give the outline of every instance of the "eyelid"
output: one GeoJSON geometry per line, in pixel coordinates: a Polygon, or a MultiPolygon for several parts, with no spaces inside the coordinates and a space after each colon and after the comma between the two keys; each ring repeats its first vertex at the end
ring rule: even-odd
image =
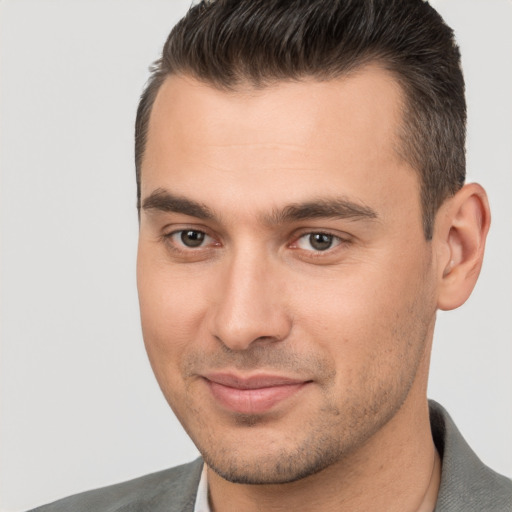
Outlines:
{"type": "Polygon", "coordinates": [[[203,248],[209,244],[208,240],[213,239],[208,234],[202,231],[198,230],[186,229],[175,231],[169,235],[169,238],[182,247],[186,248],[186,250],[190,250],[199,249],[203,248]],[[204,235],[203,243],[196,247],[190,247],[183,243],[180,236],[187,232],[191,232],[200,233],[204,235]]]}
{"type": "Polygon", "coordinates": [[[209,231],[209,230],[203,227],[185,225],[181,227],[173,226],[173,229],[166,231],[161,235],[161,239],[174,251],[185,253],[204,251],[216,246],[220,246],[221,244],[209,231]],[[205,234],[205,243],[196,247],[189,247],[182,243],[181,240],[174,238],[188,231],[192,231],[205,234]]]}
{"type": "Polygon", "coordinates": [[[352,237],[345,233],[334,232],[324,229],[307,229],[300,232],[293,237],[293,241],[287,246],[290,248],[296,250],[302,251],[305,253],[310,253],[316,257],[320,257],[331,253],[341,246],[346,245],[352,242],[352,237]],[[309,249],[305,249],[298,246],[298,242],[305,237],[308,237],[315,234],[319,234],[326,235],[333,238],[336,243],[332,246],[324,250],[316,250],[313,248],[309,249]]]}
{"type": "MultiPolygon", "coordinates": [[[[160,237],[167,246],[173,251],[177,253],[187,254],[204,252],[223,245],[218,236],[214,236],[209,228],[202,226],[188,225],[184,224],[182,225],[167,225],[160,237]],[[196,247],[189,247],[175,237],[187,231],[192,231],[204,233],[205,237],[205,243],[196,247]]],[[[304,228],[292,235],[292,242],[287,244],[287,247],[301,252],[309,257],[316,257],[321,258],[333,253],[341,246],[347,245],[352,242],[352,236],[347,233],[335,232],[329,229],[313,228],[304,228]],[[303,248],[298,246],[298,242],[304,238],[316,234],[326,235],[333,238],[333,245],[325,250],[321,250],[313,248],[309,249],[303,248]]]]}
{"type": "Polygon", "coordinates": [[[305,234],[298,238],[295,243],[297,244],[298,248],[306,251],[317,252],[327,252],[341,244],[341,239],[334,235],[327,233],[315,232],[313,233],[305,234]],[[313,247],[310,249],[304,247],[300,247],[301,240],[308,240],[307,244],[312,235],[321,235],[330,237],[331,241],[332,241],[330,246],[324,250],[316,249],[313,247]]]}

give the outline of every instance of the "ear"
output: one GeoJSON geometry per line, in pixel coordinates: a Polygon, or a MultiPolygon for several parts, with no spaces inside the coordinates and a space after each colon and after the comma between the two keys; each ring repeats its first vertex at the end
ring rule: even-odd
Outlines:
{"type": "Polygon", "coordinates": [[[461,306],[469,297],[476,283],[482,264],[486,239],[490,224],[490,211],[486,191],[479,185],[474,183],[466,185],[451,198],[445,201],[437,214],[434,235],[436,245],[438,277],[438,308],[442,310],[450,310],[461,306]]]}

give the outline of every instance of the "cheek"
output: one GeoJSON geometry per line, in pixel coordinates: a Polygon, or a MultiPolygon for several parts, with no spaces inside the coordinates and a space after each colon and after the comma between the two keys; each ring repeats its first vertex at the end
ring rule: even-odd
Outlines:
{"type": "Polygon", "coordinates": [[[200,331],[205,308],[204,299],[203,281],[196,279],[192,276],[182,276],[179,271],[173,270],[167,265],[146,257],[143,251],[139,251],[137,270],[138,289],[143,337],[149,359],[160,385],[164,388],[165,382],[170,379],[177,380],[179,371],[169,371],[169,367],[178,370],[180,363],[193,346],[193,341],[201,338],[200,331]]]}
{"type": "Polygon", "coordinates": [[[302,290],[308,289],[308,294],[295,294],[297,307],[303,313],[295,317],[304,321],[302,328],[309,331],[309,337],[332,355],[339,372],[348,376],[360,371],[367,364],[374,365],[378,358],[384,367],[393,364],[407,352],[413,339],[421,346],[425,326],[436,312],[433,296],[428,286],[427,265],[419,264],[417,259],[414,264],[390,258],[377,265],[354,265],[324,280],[310,281],[307,286],[303,283],[302,290]]]}

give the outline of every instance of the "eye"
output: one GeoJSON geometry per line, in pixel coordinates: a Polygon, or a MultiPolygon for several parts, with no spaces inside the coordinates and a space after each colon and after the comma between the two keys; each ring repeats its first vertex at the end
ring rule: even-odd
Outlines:
{"type": "Polygon", "coordinates": [[[201,247],[210,244],[213,240],[212,238],[202,231],[189,229],[187,230],[182,230],[171,233],[169,237],[173,242],[175,244],[182,247],[191,248],[191,249],[201,247]]]}
{"type": "Polygon", "coordinates": [[[341,239],[333,235],[326,233],[319,232],[315,233],[309,233],[302,236],[296,241],[296,246],[301,249],[311,251],[325,251],[334,247],[335,247],[341,243],[341,239]]]}

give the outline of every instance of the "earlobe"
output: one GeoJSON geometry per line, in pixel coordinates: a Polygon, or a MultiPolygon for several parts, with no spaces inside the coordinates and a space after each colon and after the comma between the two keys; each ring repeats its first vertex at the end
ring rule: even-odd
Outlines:
{"type": "Polygon", "coordinates": [[[469,297],[476,283],[482,264],[486,239],[490,223],[490,212],[486,192],[479,184],[467,184],[443,204],[438,213],[436,220],[435,238],[439,248],[438,253],[439,282],[438,291],[438,308],[444,310],[454,309],[462,305],[469,297]]]}

